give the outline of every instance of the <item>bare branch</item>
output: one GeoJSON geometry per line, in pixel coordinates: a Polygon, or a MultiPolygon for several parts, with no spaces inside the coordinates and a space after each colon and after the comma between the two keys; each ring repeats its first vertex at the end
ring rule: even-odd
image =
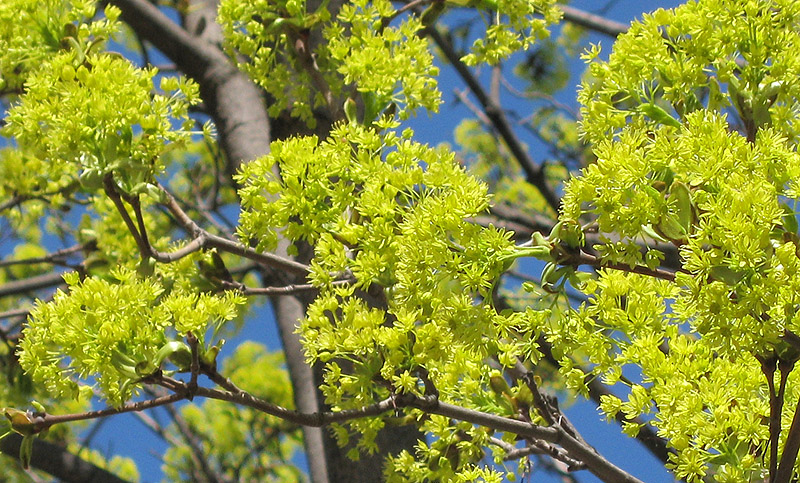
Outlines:
{"type": "Polygon", "coordinates": [[[16,259],[0,260],[0,267],[5,267],[19,265],[30,265],[44,263],[50,263],[60,265],[64,265],[64,260],[70,256],[87,248],[87,244],[79,244],[53,252],[41,257],[22,259],[16,259]]]}
{"type": "MultiPolygon", "coordinates": [[[[291,284],[283,286],[267,287],[248,287],[238,282],[222,281],[222,286],[229,289],[237,290],[245,295],[266,295],[270,296],[281,295],[291,295],[303,292],[313,292],[320,289],[310,284],[291,284]]],[[[348,278],[349,279],[338,280],[331,282],[331,286],[344,286],[352,284],[355,280],[348,278]]]]}
{"type": "Polygon", "coordinates": [[[628,25],[605,18],[601,16],[594,14],[566,5],[559,5],[558,8],[562,10],[564,20],[580,26],[610,36],[615,37],[628,31],[628,25]]]}
{"type": "MultiPolygon", "coordinates": [[[[238,243],[208,232],[195,223],[182,209],[169,191],[161,187],[163,193],[166,199],[165,205],[181,226],[194,238],[193,242],[200,248],[217,248],[224,251],[241,256],[264,265],[284,270],[294,274],[307,275],[310,269],[307,265],[270,253],[261,253],[238,243]]],[[[167,262],[172,261],[172,257],[176,255],[153,252],[153,256],[156,260],[167,262]]]]}
{"type": "Polygon", "coordinates": [[[166,396],[158,397],[150,400],[138,401],[125,404],[117,408],[112,407],[104,409],[64,415],[35,415],[34,422],[38,431],[46,429],[56,424],[75,421],[88,420],[129,412],[140,411],[173,403],[188,398],[185,394],[176,393],[166,396]]]}
{"type": "Polygon", "coordinates": [[[106,194],[112,201],[117,209],[130,233],[131,233],[135,240],[141,256],[144,260],[152,257],[152,249],[147,240],[145,234],[140,233],[123,203],[120,193],[113,178],[113,174],[110,172],[104,176],[104,190],[106,194]]]}
{"type": "Polygon", "coordinates": [[[22,294],[63,284],[63,273],[52,272],[46,274],[35,276],[25,279],[8,282],[0,286],[0,298],[10,296],[22,294]]]}
{"type": "Polygon", "coordinates": [[[0,203],[0,212],[1,212],[7,209],[15,207],[27,200],[31,198],[27,196],[16,195],[9,199],[4,202],[0,203]]]}
{"type": "MultiPolygon", "coordinates": [[[[542,427],[523,422],[452,405],[429,398],[415,397],[404,405],[417,408],[429,413],[441,415],[491,428],[500,431],[512,433],[529,438],[542,440],[558,444],[568,452],[571,457],[583,462],[591,472],[604,481],[619,483],[629,483],[641,481],[614,465],[598,453],[593,448],[578,440],[559,427],[542,427]]],[[[406,401],[397,401],[400,405],[406,401]]]]}
{"type": "Polygon", "coordinates": [[[560,200],[553,190],[547,183],[545,174],[542,166],[536,164],[527,152],[513,130],[502,108],[490,98],[477,79],[456,53],[453,47],[447,39],[443,37],[435,27],[428,27],[425,31],[441,49],[447,59],[455,68],[459,75],[464,81],[480,103],[486,115],[525,173],[527,181],[536,187],[550,206],[554,213],[558,211],[560,200]]]}

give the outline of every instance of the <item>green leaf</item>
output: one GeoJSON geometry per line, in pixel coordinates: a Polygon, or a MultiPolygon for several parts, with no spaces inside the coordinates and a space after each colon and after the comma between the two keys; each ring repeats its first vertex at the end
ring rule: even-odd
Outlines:
{"type": "Polygon", "coordinates": [[[36,437],[35,435],[24,435],[21,441],[19,453],[20,457],[20,461],[22,465],[23,469],[28,470],[30,466],[30,461],[32,456],[33,450],[33,444],[36,437]]]}

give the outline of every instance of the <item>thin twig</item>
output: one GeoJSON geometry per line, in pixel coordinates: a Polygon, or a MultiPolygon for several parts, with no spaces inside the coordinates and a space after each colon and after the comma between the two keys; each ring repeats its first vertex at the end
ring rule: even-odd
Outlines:
{"type": "Polygon", "coordinates": [[[603,261],[597,256],[582,251],[573,255],[566,260],[563,264],[578,265],[588,265],[597,268],[605,268],[646,275],[665,280],[674,282],[676,273],[671,271],[660,268],[651,269],[640,265],[631,266],[623,263],[603,261]]]}
{"type": "Polygon", "coordinates": [[[34,422],[38,431],[46,429],[54,425],[69,422],[89,420],[130,412],[140,411],[177,402],[186,398],[185,394],[176,393],[167,396],[163,396],[148,400],[127,403],[117,408],[111,407],[104,409],[64,415],[36,415],[34,422]]]}
{"type": "MultiPolygon", "coordinates": [[[[145,412],[137,412],[133,414],[146,428],[150,429],[153,433],[164,441],[178,448],[182,443],[179,439],[169,432],[154,418],[145,412]]],[[[169,405],[164,407],[170,407],[169,405]]]]}
{"type": "MultiPolygon", "coordinates": [[[[208,482],[216,482],[220,480],[208,464],[208,455],[202,450],[202,445],[187,422],[171,404],[164,407],[172,420],[181,436],[189,448],[191,457],[194,464],[193,466],[199,470],[208,482]]],[[[178,445],[183,447],[183,444],[178,445]]]]}
{"type": "Polygon", "coordinates": [[[460,58],[448,40],[434,27],[429,27],[424,30],[435,42],[478,100],[487,116],[491,120],[492,124],[522,169],[525,173],[527,181],[537,188],[553,211],[557,212],[560,204],[560,200],[553,190],[547,183],[545,174],[541,166],[536,164],[527,152],[513,130],[502,108],[493,101],[473,74],[460,58]]]}
{"type": "Polygon", "coordinates": [[[223,251],[241,256],[262,264],[289,271],[296,274],[307,275],[310,269],[307,265],[269,253],[261,253],[238,243],[208,232],[195,223],[182,209],[175,198],[163,186],[159,186],[166,201],[163,203],[182,227],[192,237],[191,241],[181,248],[172,252],[161,252],[152,247],[147,239],[146,230],[142,214],[135,199],[130,200],[137,219],[135,224],[124,205],[122,198],[113,180],[112,174],[108,174],[105,179],[105,190],[116,206],[126,225],[136,242],[143,259],[152,258],[159,262],[170,263],[180,259],[204,248],[217,248],[223,251]]]}
{"type": "Polygon", "coordinates": [[[290,45],[298,59],[300,64],[308,74],[312,83],[325,101],[327,105],[329,117],[332,122],[340,120],[344,118],[343,106],[342,102],[338,101],[320,70],[308,39],[298,35],[290,45]]]}
{"type": "Polygon", "coordinates": [[[129,231],[134,238],[140,253],[143,259],[148,259],[152,257],[152,248],[140,232],[130,216],[127,209],[124,204],[118,188],[113,178],[113,174],[109,172],[104,176],[104,190],[107,196],[111,199],[129,231]]]}
{"type": "MultiPolygon", "coordinates": [[[[533,441],[529,447],[532,454],[544,454],[549,456],[554,460],[564,463],[570,472],[586,469],[586,464],[580,461],[573,459],[560,448],[551,444],[539,441],[533,441]]],[[[512,452],[506,457],[517,458],[521,457],[512,452]]],[[[521,448],[516,451],[522,453],[526,448],[521,448]]]]}
{"type": "Polygon", "coordinates": [[[0,212],[13,207],[17,206],[27,200],[31,198],[27,196],[16,195],[0,204],[0,212]]]}
{"type": "Polygon", "coordinates": [[[770,412],[769,421],[769,448],[770,452],[769,463],[769,480],[773,483],[778,466],[778,442],[781,429],[780,427],[781,413],[779,409],[782,405],[775,390],[774,377],[777,367],[777,358],[773,356],[768,358],[756,356],[760,363],[762,372],[767,379],[770,412]]]}
{"type": "MultiPolygon", "coordinates": [[[[283,286],[263,287],[248,287],[238,282],[232,281],[221,281],[221,284],[224,288],[236,290],[245,295],[266,295],[270,296],[279,295],[291,295],[304,292],[318,291],[320,288],[310,284],[291,284],[283,286]]],[[[344,279],[331,282],[331,286],[346,286],[351,284],[355,281],[351,279],[344,279]]]]}
{"type": "Polygon", "coordinates": [[[413,10],[428,3],[432,3],[436,1],[444,1],[442,0],[413,0],[398,9],[391,15],[382,19],[382,28],[384,28],[390,24],[393,20],[402,14],[408,11],[413,10]]]}
{"type": "Polygon", "coordinates": [[[466,89],[462,90],[458,89],[454,89],[454,92],[458,98],[461,103],[470,110],[475,117],[481,122],[481,124],[489,128],[491,127],[492,123],[491,121],[484,111],[472,102],[468,95],[469,91],[466,89]]]}
{"type": "MultiPolygon", "coordinates": [[[[553,96],[542,92],[534,91],[525,92],[520,90],[515,87],[503,76],[501,80],[503,87],[511,93],[512,95],[526,99],[539,99],[547,101],[555,109],[563,111],[569,114],[574,119],[578,119],[578,112],[570,106],[559,101],[553,96]]],[[[533,114],[527,118],[520,120],[520,123],[526,122],[527,119],[534,115],[533,114]]]]}
{"type": "MultiPolygon", "coordinates": [[[[194,222],[179,205],[177,201],[167,189],[159,185],[166,200],[164,204],[181,226],[194,240],[189,244],[195,244],[198,248],[217,248],[223,251],[241,256],[261,264],[285,270],[294,274],[306,275],[311,271],[307,265],[270,253],[261,253],[231,240],[209,233],[194,222]]],[[[160,261],[160,257],[168,261],[169,254],[154,253],[154,258],[160,261]]]]}
{"type": "Polygon", "coordinates": [[[30,265],[44,263],[51,263],[59,265],[64,264],[63,260],[69,256],[86,248],[88,244],[79,244],[56,251],[41,257],[37,257],[21,259],[0,260],[0,267],[5,267],[17,265],[30,265]]]}

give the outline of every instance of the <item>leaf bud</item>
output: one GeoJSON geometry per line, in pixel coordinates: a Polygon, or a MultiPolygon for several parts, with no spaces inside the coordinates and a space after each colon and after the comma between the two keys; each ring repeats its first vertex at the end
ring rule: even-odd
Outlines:
{"type": "Polygon", "coordinates": [[[358,124],[357,105],[354,99],[348,97],[345,101],[343,106],[346,119],[347,119],[350,124],[358,124]]]}
{"type": "Polygon", "coordinates": [[[507,382],[500,372],[495,370],[490,377],[490,381],[489,381],[491,389],[498,395],[510,394],[510,390],[509,386],[507,382]]]}

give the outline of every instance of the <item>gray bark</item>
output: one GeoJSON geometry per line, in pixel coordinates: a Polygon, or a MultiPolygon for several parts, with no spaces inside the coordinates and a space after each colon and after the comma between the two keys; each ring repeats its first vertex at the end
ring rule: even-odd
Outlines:
{"type": "MultiPolygon", "coordinates": [[[[219,27],[210,22],[216,2],[209,0],[194,1],[185,19],[186,30],[172,22],[155,7],[143,0],[114,0],[123,13],[122,18],[144,39],[151,43],[173,61],[180,70],[198,82],[203,100],[209,113],[214,120],[220,137],[220,143],[228,159],[227,173],[234,174],[241,162],[251,160],[268,153],[271,133],[274,128],[267,116],[265,101],[261,91],[239,71],[218,47],[220,40],[219,27]]],[[[378,438],[382,450],[378,455],[364,456],[357,464],[346,457],[347,448],[340,449],[328,430],[308,427],[303,429],[311,479],[316,483],[339,482],[376,482],[382,480],[381,467],[387,453],[396,453],[403,449],[411,450],[421,435],[415,428],[393,428],[383,431],[378,438]]],[[[297,409],[304,412],[312,412],[326,409],[318,389],[322,379],[319,369],[313,370],[305,361],[299,337],[295,332],[297,323],[304,315],[308,301],[297,297],[286,296],[273,299],[273,306],[292,381],[297,409]]],[[[277,126],[280,133],[290,135],[293,127],[277,126]]],[[[328,126],[327,119],[321,119],[320,125],[328,126]]]]}

